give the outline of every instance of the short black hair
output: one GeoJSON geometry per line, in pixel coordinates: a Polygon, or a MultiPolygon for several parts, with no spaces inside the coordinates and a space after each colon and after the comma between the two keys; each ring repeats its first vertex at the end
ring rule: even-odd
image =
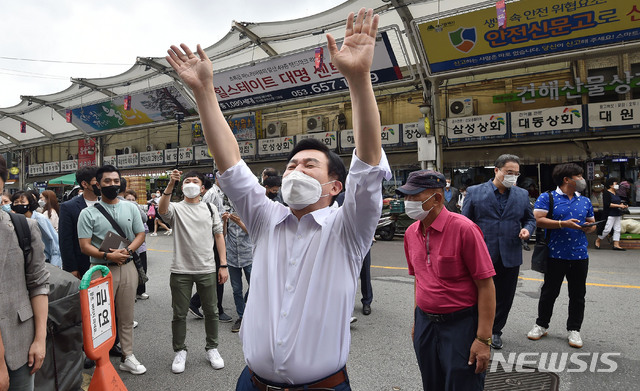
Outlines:
{"type": "Polygon", "coordinates": [[[124,193],[127,189],[127,180],[123,177],[121,177],[120,180],[120,193],[124,193]]]}
{"type": "Polygon", "coordinates": [[[0,177],[4,183],[5,181],[6,183],[8,176],[8,171],[5,159],[0,154],[0,177]]]}
{"type": "Polygon", "coordinates": [[[607,189],[611,188],[615,182],[619,183],[619,182],[618,178],[612,177],[608,177],[605,183],[607,189]]]}
{"type": "Polygon", "coordinates": [[[518,163],[516,164],[520,165],[520,160],[518,156],[510,154],[504,154],[499,156],[496,160],[494,164],[495,167],[499,169],[503,167],[506,163],[511,162],[518,163]]]}
{"type": "Polygon", "coordinates": [[[563,164],[560,164],[553,168],[552,176],[554,183],[558,186],[563,186],[564,178],[566,177],[570,178],[578,175],[582,175],[584,171],[582,167],[574,163],[567,163],[563,164]]]}
{"type": "Polygon", "coordinates": [[[108,173],[115,172],[117,173],[120,179],[122,179],[120,171],[115,167],[112,165],[103,165],[97,169],[95,176],[99,184],[104,174],[104,173],[108,173]]]}
{"type": "Polygon", "coordinates": [[[213,181],[208,177],[205,177],[204,179],[204,183],[203,183],[205,190],[207,190],[211,189],[213,185],[213,181]]]}
{"type": "Polygon", "coordinates": [[[317,150],[322,152],[327,156],[328,162],[328,175],[335,177],[344,185],[347,174],[346,168],[341,158],[336,153],[332,151],[324,144],[320,141],[312,138],[308,138],[300,141],[295,146],[288,156],[287,163],[299,152],[305,150],[317,150]]]}
{"type": "Polygon", "coordinates": [[[35,198],[33,192],[29,190],[30,191],[18,191],[12,194],[11,197],[11,201],[12,203],[17,200],[23,197],[27,198],[28,204],[28,209],[32,212],[36,210],[39,206],[38,202],[38,198],[35,198]]]}
{"type": "Polygon", "coordinates": [[[190,171],[183,175],[183,185],[185,179],[190,178],[197,177],[201,182],[203,185],[205,182],[205,178],[203,174],[195,171],[190,171]]]}
{"type": "Polygon", "coordinates": [[[274,176],[278,176],[278,173],[276,169],[271,167],[268,167],[263,170],[262,175],[266,176],[267,177],[274,176]]]}
{"type": "Polygon", "coordinates": [[[282,182],[281,177],[277,176],[270,176],[266,177],[263,183],[264,187],[281,187],[282,182]]]}
{"type": "Polygon", "coordinates": [[[76,180],[78,184],[82,187],[82,182],[85,181],[88,185],[95,176],[96,178],[96,173],[98,169],[96,166],[87,166],[79,169],[76,173],[76,180]]]}

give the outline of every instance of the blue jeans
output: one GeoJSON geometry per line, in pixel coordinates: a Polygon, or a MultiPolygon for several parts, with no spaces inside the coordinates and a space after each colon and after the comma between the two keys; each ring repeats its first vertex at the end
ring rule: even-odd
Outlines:
{"type": "Polygon", "coordinates": [[[35,375],[31,375],[30,372],[31,368],[29,367],[28,363],[14,371],[9,369],[8,372],[10,383],[8,391],[34,391],[34,381],[35,375]]]}
{"type": "Polygon", "coordinates": [[[247,285],[250,285],[250,280],[252,265],[249,265],[241,268],[237,268],[230,265],[228,267],[229,277],[231,284],[236,310],[239,318],[242,318],[244,312],[246,300],[248,293],[243,297],[242,291],[243,293],[242,272],[244,271],[246,282],[247,280],[247,285]]]}
{"type": "MultiPolygon", "coordinates": [[[[248,367],[246,365],[238,380],[236,388],[236,391],[259,391],[259,389],[252,383],[251,378],[252,377],[248,367]]],[[[333,388],[332,390],[337,391],[351,391],[350,384],[348,377],[347,377],[346,381],[333,388]]],[[[274,384],[274,386],[280,386],[284,388],[287,387],[291,387],[291,385],[281,384],[274,384]]],[[[314,390],[313,388],[309,388],[310,390],[314,390]]],[[[301,388],[301,386],[295,386],[301,388]]]]}

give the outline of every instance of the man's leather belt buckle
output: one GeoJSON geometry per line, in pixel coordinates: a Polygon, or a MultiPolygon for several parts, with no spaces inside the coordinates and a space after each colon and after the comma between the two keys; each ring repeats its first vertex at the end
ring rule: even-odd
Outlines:
{"type": "Polygon", "coordinates": [[[337,386],[345,382],[347,378],[346,375],[346,368],[344,368],[334,374],[318,382],[304,386],[282,387],[269,385],[263,382],[250,370],[252,383],[261,391],[293,391],[316,390],[332,390],[337,386]]]}
{"type": "Polygon", "coordinates": [[[427,316],[431,322],[437,323],[441,323],[445,322],[451,318],[447,315],[449,314],[427,314],[427,316]]]}
{"type": "Polygon", "coordinates": [[[444,314],[438,314],[424,313],[430,321],[434,323],[442,323],[463,318],[467,316],[476,310],[476,306],[472,306],[452,313],[444,314]]]}

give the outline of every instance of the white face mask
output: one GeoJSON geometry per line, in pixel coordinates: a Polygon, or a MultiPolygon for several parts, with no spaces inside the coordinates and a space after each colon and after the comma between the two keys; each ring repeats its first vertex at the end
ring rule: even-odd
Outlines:
{"type": "Polygon", "coordinates": [[[322,184],[314,178],[296,170],[285,176],[282,180],[281,190],[284,202],[293,210],[299,210],[315,203],[322,197],[326,197],[330,194],[322,195],[322,186],[336,181],[335,180],[322,184]]]}
{"type": "Polygon", "coordinates": [[[516,185],[518,177],[519,176],[513,175],[504,175],[503,181],[500,182],[507,188],[511,188],[511,187],[516,185]]]}
{"type": "Polygon", "coordinates": [[[161,196],[161,194],[159,193],[154,194],[156,195],[156,198],[160,198],[161,196]]]}
{"type": "Polygon", "coordinates": [[[617,185],[613,185],[613,189],[616,190],[620,189],[619,188],[619,185],[615,184],[617,185]]]}
{"type": "Polygon", "coordinates": [[[43,200],[41,198],[38,202],[38,203],[40,207],[44,207],[46,204],[47,203],[43,200]]]}
{"type": "Polygon", "coordinates": [[[185,197],[192,199],[198,197],[200,194],[200,190],[201,186],[197,184],[193,183],[188,183],[183,185],[182,190],[185,197]]]}
{"type": "Polygon", "coordinates": [[[433,207],[428,210],[423,210],[422,205],[430,199],[435,195],[435,193],[423,201],[410,201],[404,200],[405,209],[405,213],[412,219],[421,221],[421,220],[425,219],[433,208],[433,207]]]}

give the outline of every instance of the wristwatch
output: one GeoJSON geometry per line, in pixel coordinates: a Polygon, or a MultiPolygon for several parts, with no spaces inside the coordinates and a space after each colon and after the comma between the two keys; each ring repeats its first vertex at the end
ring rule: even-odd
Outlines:
{"type": "Polygon", "coordinates": [[[134,251],[132,250],[128,247],[126,247],[126,249],[131,257],[132,256],[133,256],[134,251]]]}
{"type": "Polygon", "coordinates": [[[476,340],[488,346],[491,346],[492,341],[491,337],[485,339],[478,336],[476,336],[476,340]]]}
{"type": "Polygon", "coordinates": [[[228,268],[228,265],[226,264],[222,265],[220,265],[219,268],[228,268]]]}
{"type": "Polygon", "coordinates": [[[102,257],[104,261],[108,261],[107,257],[108,253],[108,252],[105,251],[103,254],[103,257],[102,257]]]}

